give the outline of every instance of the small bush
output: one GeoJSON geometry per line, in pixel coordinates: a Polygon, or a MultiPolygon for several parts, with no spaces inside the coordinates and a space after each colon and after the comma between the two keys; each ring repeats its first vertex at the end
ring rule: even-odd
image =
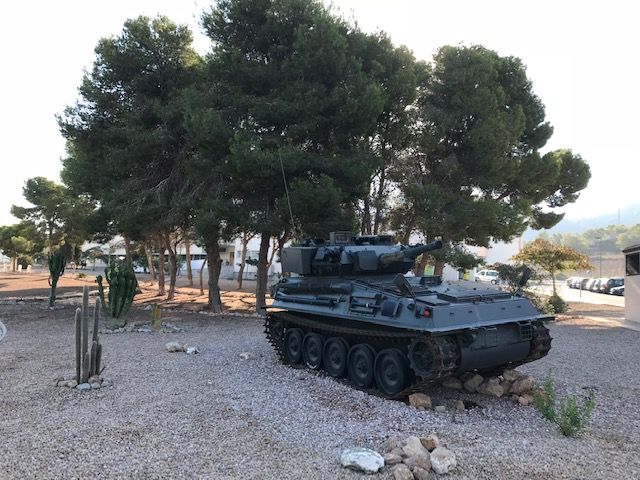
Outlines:
{"type": "Polygon", "coordinates": [[[549,308],[547,309],[552,313],[562,313],[566,312],[568,308],[567,304],[560,296],[556,294],[557,295],[552,295],[549,299],[547,303],[549,308]]]}
{"type": "Polygon", "coordinates": [[[87,274],[85,273],[78,273],[77,276],[78,279],[86,278],[87,276],[87,274]]]}
{"type": "Polygon", "coordinates": [[[592,391],[588,398],[579,405],[577,398],[572,395],[558,401],[554,384],[551,375],[551,370],[549,372],[542,389],[538,389],[533,392],[535,405],[545,418],[556,424],[563,435],[574,437],[578,435],[586,426],[590,418],[595,405],[595,395],[592,391]]]}

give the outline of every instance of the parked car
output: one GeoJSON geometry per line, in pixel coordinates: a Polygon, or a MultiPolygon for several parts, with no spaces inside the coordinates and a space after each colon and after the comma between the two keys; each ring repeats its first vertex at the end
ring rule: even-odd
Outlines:
{"type": "Polygon", "coordinates": [[[497,284],[499,281],[499,276],[498,271],[494,270],[485,269],[476,273],[475,280],[476,282],[481,281],[485,282],[489,282],[492,284],[497,284]]]}
{"type": "Polygon", "coordinates": [[[623,286],[615,287],[612,288],[610,292],[612,295],[623,296],[624,296],[624,291],[625,289],[624,284],[623,286]]]}
{"type": "Polygon", "coordinates": [[[605,279],[605,281],[600,284],[600,288],[599,290],[601,293],[610,294],[612,288],[624,286],[624,278],[618,277],[613,278],[609,278],[605,279]]]}
{"type": "Polygon", "coordinates": [[[591,278],[584,288],[585,289],[590,291],[594,291],[594,289],[596,282],[600,279],[595,278],[591,278]]]}
{"type": "Polygon", "coordinates": [[[573,277],[571,282],[569,286],[571,287],[569,288],[577,289],[581,288],[581,284],[587,279],[583,277],[573,277]]]}
{"type": "Polygon", "coordinates": [[[577,286],[576,288],[583,289],[583,290],[588,289],[588,286],[592,279],[588,277],[584,278],[583,278],[577,286]]]}
{"type": "Polygon", "coordinates": [[[570,287],[568,288],[575,288],[572,286],[574,282],[579,278],[577,277],[569,277],[566,281],[566,285],[570,287]]]}

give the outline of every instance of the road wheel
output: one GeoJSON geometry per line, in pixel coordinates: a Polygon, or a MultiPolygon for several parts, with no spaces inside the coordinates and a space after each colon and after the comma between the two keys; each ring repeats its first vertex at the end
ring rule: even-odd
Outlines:
{"type": "Polygon", "coordinates": [[[337,378],[341,378],[345,376],[347,371],[347,366],[348,352],[349,348],[347,343],[343,338],[337,337],[332,337],[327,340],[324,347],[323,357],[324,367],[325,371],[331,376],[337,378]]]}
{"type": "Polygon", "coordinates": [[[375,357],[374,370],[374,376],[378,390],[387,395],[392,396],[401,392],[407,385],[409,376],[408,361],[405,355],[399,349],[386,349],[379,352],[375,357]]]}
{"type": "Polygon", "coordinates": [[[284,350],[287,361],[291,364],[295,364],[299,363],[302,357],[302,353],[303,335],[301,329],[294,328],[289,330],[285,333],[284,342],[284,350]]]}
{"type": "Polygon", "coordinates": [[[349,350],[348,359],[348,369],[349,377],[354,385],[363,388],[369,387],[372,383],[374,374],[374,366],[375,352],[371,346],[367,344],[356,344],[349,350]]]}
{"type": "Polygon", "coordinates": [[[307,333],[304,338],[302,348],[302,352],[303,360],[306,366],[311,369],[316,370],[321,367],[323,358],[323,341],[322,336],[316,333],[307,333]]]}

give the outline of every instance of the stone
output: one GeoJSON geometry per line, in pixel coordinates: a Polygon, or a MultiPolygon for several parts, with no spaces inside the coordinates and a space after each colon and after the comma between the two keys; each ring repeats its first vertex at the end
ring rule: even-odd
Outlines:
{"type": "Polygon", "coordinates": [[[422,407],[426,409],[432,409],[432,403],[431,398],[427,395],[423,393],[414,393],[409,396],[409,404],[414,407],[422,407]]]}
{"type": "Polygon", "coordinates": [[[59,380],[56,384],[55,386],[60,387],[66,387],[68,381],[64,380],[59,380]]]}
{"type": "Polygon", "coordinates": [[[250,354],[247,352],[243,352],[239,354],[240,359],[243,360],[248,360],[250,358],[250,354]]]}
{"type": "Polygon", "coordinates": [[[407,465],[403,464],[398,464],[393,468],[392,472],[395,480],[414,480],[413,474],[407,465]]]}
{"type": "Polygon", "coordinates": [[[512,382],[510,381],[505,381],[507,380],[500,382],[500,385],[502,388],[505,395],[510,393],[511,388],[512,386],[512,382]]]}
{"type": "Polygon", "coordinates": [[[183,347],[180,343],[176,342],[168,342],[165,346],[168,352],[179,352],[183,351],[183,347]]]}
{"type": "Polygon", "coordinates": [[[56,377],[53,382],[54,384],[54,386],[63,386],[58,384],[65,381],[66,379],[62,376],[58,376],[60,377],[56,377]]]}
{"type": "Polygon", "coordinates": [[[399,438],[395,435],[391,435],[386,438],[384,446],[385,446],[386,451],[392,452],[394,449],[401,448],[401,442],[399,438]]]}
{"type": "Polygon", "coordinates": [[[111,379],[109,378],[103,378],[102,381],[102,387],[108,387],[113,385],[113,383],[111,379]]]}
{"type": "Polygon", "coordinates": [[[88,383],[92,384],[93,383],[100,383],[100,379],[99,375],[94,375],[90,377],[89,376],[88,383]]]}
{"type": "Polygon", "coordinates": [[[468,380],[464,381],[463,385],[465,389],[466,390],[470,392],[475,392],[480,385],[482,384],[483,380],[484,380],[482,376],[478,374],[473,374],[468,380]]]}
{"type": "Polygon", "coordinates": [[[403,448],[404,453],[408,457],[424,457],[428,458],[429,454],[428,450],[424,447],[419,437],[414,436],[410,436],[405,440],[405,444],[403,448]]]}
{"type": "Polygon", "coordinates": [[[76,380],[68,380],[65,386],[71,388],[76,388],[76,387],[78,384],[76,380]]]}
{"type": "Polygon", "coordinates": [[[432,477],[431,476],[428,470],[426,470],[423,468],[417,466],[415,467],[414,467],[412,471],[415,480],[428,480],[432,477]]]}
{"type": "Polygon", "coordinates": [[[504,393],[503,387],[500,384],[498,378],[488,378],[478,387],[477,391],[482,394],[497,397],[501,397],[504,393]]]}
{"type": "Polygon", "coordinates": [[[199,353],[199,349],[195,346],[190,346],[185,348],[185,353],[189,355],[194,355],[199,353]]]}
{"type": "Polygon", "coordinates": [[[534,397],[530,394],[525,394],[519,397],[518,396],[518,401],[521,405],[526,406],[532,405],[534,402],[534,397]]]}
{"type": "Polygon", "coordinates": [[[91,389],[91,385],[88,383],[82,383],[78,385],[75,388],[81,391],[87,391],[91,389]]]}
{"type": "Polygon", "coordinates": [[[403,462],[406,465],[412,470],[416,468],[421,468],[429,471],[431,468],[430,458],[427,456],[419,456],[415,457],[409,457],[404,459],[403,462]]]}
{"type": "Polygon", "coordinates": [[[420,440],[423,446],[430,452],[439,446],[439,441],[438,437],[434,434],[432,434],[425,437],[421,437],[420,440]]]}
{"type": "Polygon", "coordinates": [[[398,447],[391,450],[390,453],[398,455],[401,457],[403,457],[406,455],[401,447],[398,447]]]}
{"type": "Polygon", "coordinates": [[[402,456],[392,453],[387,453],[383,456],[385,464],[386,465],[395,465],[402,462],[402,456]]]}
{"type": "Polygon", "coordinates": [[[515,381],[512,385],[510,391],[513,394],[521,396],[523,394],[531,392],[535,385],[535,380],[532,375],[527,375],[515,381]]]}
{"type": "Polygon", "coordinates": [[[440,413],[445,413],[446,411],[446,407],[443,405],[439,405],[434,408],[435,412],[440,413]]]}
{"type": "Polygon", "coordinates": [[[341,454],[340,462],[343,467],[361,471],[365,473],[377,473],[384,465],[384,458],[376,451],[366,448],[357,447],[344,450],[341,454]]]}
{"type": "Polygon", "coordinates": [[[458,399],[458,400],[455,401],[453,405],[454,410],[460,412],[465,411],[466,407],[465,406],[464,401],[458,399]]]}
{"type": "Polygon", "coordinates": [[[519,379],[523,375],[521,374],[515,370],[511,369],[508,369],[503,371],[502,376],[504,380],[505,381],[512,382],[512,383],[519,379]]]}
{"type": "Polygon", "coordinates": [[[431,465],[433,470],[438,474],[445,474],[449,472],[456,467],[456,459],[454,454],[449,450],[443,447],[437,447],[430,455],[431,465]]]}
{"type": "Polygon", "coordinates": [[[441,385],[446,388],[454,389],[458,389],[459,390],[463,388],[463,384],[461,380],[455,377],[446,377],[441,381],[441,385]]]}
{"type": "Polygon", "coordinates": [[[148,305],[144,307],[145,312],[146,311],[148,311],[152,310],[153,306],[152,308],[152,305],[148,305]]]}
{"type": "Polygon", "coordinates": [[[101,388],[101,383],[97,382],[93,382],[95,383],[90,383],[91,390],[92,389],[97,389],[101,388]]]}

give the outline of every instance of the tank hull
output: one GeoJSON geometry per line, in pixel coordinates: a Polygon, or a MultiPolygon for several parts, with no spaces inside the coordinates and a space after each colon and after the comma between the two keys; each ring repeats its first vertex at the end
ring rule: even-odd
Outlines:
{"type": "Polygon", "coordinates": [[[343,232],[333,232],[328,242],[307,242],[303,246],[283,248],[281,256],[283,271],[294,275],[282,279],[272,290],[273,302],[265,323],[267,337],[281,359],[288,364],[302,364],[314,370],[323,370],[333,377],[346,378],[357,388],[375,389],[385,396],[396,398],[423,389],[440,378],[470,371],[494,371],[536,360],[546,355],[550,349],[551,337],[543,323],[554,318],[539,313],[527,298],[474,284],[443,284],[438,276],[404,277],[414,264],[416,256],[440,248],[442,242],[412,246],[393,245],[391,236],[351,236],[343,232]]]}

